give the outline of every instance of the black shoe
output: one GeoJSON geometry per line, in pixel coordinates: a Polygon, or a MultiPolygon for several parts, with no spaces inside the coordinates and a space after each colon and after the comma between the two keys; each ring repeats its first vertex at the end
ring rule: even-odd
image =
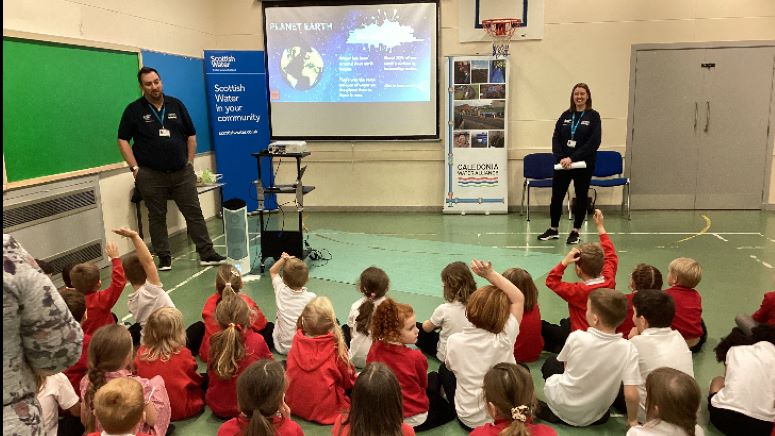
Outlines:
{"type": "Polygon", "coordinates": [[[557,424],[562,423],[562,420],[554,414],[545,402],[538,400],[537,409],[535,414],[536,418],[549,423],[557,424]]]}
{"type": "Polygon", "coordinates": [[[171,267],[172,261],[171,256],[160,256],[159,258],[159,262],[158,271],[168,271],[172,269],[171,267]]]}
{"type": "Polygon", "coordinates": [[[225,263],[226,257],[222,256],[217,253],[213,253],[213,254],[200,258],[200,266],[206,266],[219,265],[225,263]]]}
{"type": "Polygon", "coordinates": [[[553,229],[549,228],[542,234],[538,236],[538,240],[545,241],[555,239],[559,239],[559,234],[558,230],[553,229]]]}
{"type": "Polygon", "coordinates": [[[580,242],[580,237],[578,232],[576,231],[571,231],[566,241],[566,244],[579,244],[580,242]]]}

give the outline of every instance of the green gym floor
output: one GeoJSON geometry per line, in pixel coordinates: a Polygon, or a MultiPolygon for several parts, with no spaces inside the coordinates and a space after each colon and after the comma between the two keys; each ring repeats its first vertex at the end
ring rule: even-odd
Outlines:
{"type": "MultiPolygon", "coordinates": [[[[442,302],[440,272],[447,263],[458,260],[469,262],[474,257],[491,261],[498,272],[517,265],[530,271],[538,287],[542,318],[554,322],[567,315],[567,305],[544,285],[546,274],[569,249],[563,242],[571,223],[565,219],[561,224],[561,240],[540,243],[535,237],[547,228],[548,214],[537,212],[530,223],[517,213],[505,215],[443,215],[439,213],[316,213],[304,214],[305,234],[311,247],[331,260],[308,260],[310,271],[309,290],[332,299],[339,321],[345,321],[351,303],[360,297],[353,284],[363,269],[372,265],[383,268],[391,279],[390,297],[413,306],[420,321],[428,318],[435,307],[442,302]]],[[[642,262],[658,266],[666,280],[668,262],[682,256],[698,259],[703,268],[703,277],[698,289],[703,297],[703,316],[709,331],[709,338],[702,351],[693,357],[695,375],[705,398],[711,378],[723,374],[723,365],[715,361],[713,349],[734,325],[736,313],[752,313],[758,308],[764,292],[773,289],[775,257],[775,213],[754,211],[634,211],[631,222],[623,219],[617,210],[606,211],[605,225],[620,256],[616,288],[626,293],[630,273],[635,265],[642,262]]],[[[183,314],[185,326],[199,320],[204,301],[214,291],[215,267],[198,267],[198,257],[190,240],[182,233],[171,238],[174,259],[172,271],[160,273],[164,287],[183,314]]],[[[274,296],[266,273],[258,280],[247,283],[244,292],[251,296],[271,321],[275,315],[274,296]]],[[[214,435],[221,424],[207,409],[199,417],[175,423],[177,435],[214,435]]],[[[560,435],[603,434],[622,435],[626,430],[624,417],[611,418],[606,425],[579,429],[567,426],[553,426],[560,435]]],[[[225,252],[221,219],[213,219],[208,224],[216,249],[225,252]]],[[[537,398],[543,399],[543,381],[539,373],[545,354],[537,361],[529,364],[535,382],[537,398]]],[[[331,427],[314,424],[295,418],[307,435],[330,435],[331,427]]],[[[454,422],[425,433],[431,435],[464,435],[464,431],[454,422]]],[[[706,400],[702,401],[699,423],[709,435],[721,434],[708,422],[706,400]]],[[[597,241],[594,225],[587,222],[581,230],[582,242],[597,241]]],[[[258,244],[258,217],[248,217],[253,244],[258,244]]],[[[114,309],[119,318],[126,316],[126,291],[114,309]]],[[[283,214],[272,214],[267,221],[271,229],[282,226],[283,214]]],[[[293,213],[285,213],[285,229],[297,229],[293,213]]],[[[436,370],[439,364],[436,358],[428,356],[430,370],[436,370]]],[[[570,268],[564,278],[575,282],[576,276],[570,268]]],[[[104,281],[109,280],[110,271],[102,270],[104,281]]]]}

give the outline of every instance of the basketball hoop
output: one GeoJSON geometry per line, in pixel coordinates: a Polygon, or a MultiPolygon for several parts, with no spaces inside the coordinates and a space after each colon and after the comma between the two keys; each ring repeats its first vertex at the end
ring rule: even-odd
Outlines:
{"type": "Polygon", "coordinates": [[[512,18],[501,18],[497,19],[488,19],[482,21],[482,26],[486,33],[492,38],[493,56],[498,57],[505,57],[509,55],[509,44],[515,31],[521,26],[522,22],[520,19],[512,18]]]}

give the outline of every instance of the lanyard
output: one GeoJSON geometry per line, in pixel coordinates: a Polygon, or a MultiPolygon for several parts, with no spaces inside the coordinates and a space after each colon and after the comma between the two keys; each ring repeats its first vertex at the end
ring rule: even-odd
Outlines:
{"type": "Polygon", "coordinates": [[[576,123],[575,118],[575,111],[572,115],[571,130],[571,139],[573,139],[575,135],[575,133],[579,125],[584,114],[584,112],[581,112],[579,119],[576,123]]]}
{"type": "MultiPolygon", "coordinates": [[[[163,129],[164,127],[164,122],[166,111],[166,105],[162,108],[161,112],[161,116],[159,116],[159,114],[153,106],[149,104],[149,106],[152,110],[152,112],[156,118],[160,123],[163,129]]],[[[575,129],[572,130],[575,132],[575,129]]]]}

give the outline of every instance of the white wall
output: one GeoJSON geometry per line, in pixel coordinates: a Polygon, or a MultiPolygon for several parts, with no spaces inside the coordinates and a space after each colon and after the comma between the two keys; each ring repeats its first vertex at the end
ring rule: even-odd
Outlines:
{"type": "MultiPolygon", "coordinates": [[[[545,0],[545,39],[512,43],[510,82],[512,86],[509,127],[510,205],[518,205],[521,194],[521,159],[527,153],[549,150],[553,123],[567,103],[571,85],[581,81],[591,85],[595,106],[603,118],[602,148],[625,151],[631,44],[653,43],[759,40],[775,40],[775,2],[768,0],[590,0],[545,0]]],[[[3,2],[4,28],[8,29],[102,41],[191,56],[202,56],[202,49],[263,49],[260,3],[253,0],[207,0],[123,1],[7,0],[3,2]]],[[[443,194],[443,142],[313,142],[304,181],[318,187],[305,201],[307,206],[321,208],[381,208],[410,207],[441,209],[443,194]]],[[[123,170],[103,174],[101,183],[106,229],[136,221],[127,200],[132,176],[123,170]]],[[[458,43],[458,0],[441,0],[441,23],[440,56],[490,53],[490,43],[458,43]]],[[[202,201],[206,216],[215,213],[212,195],[202,201]]],[[[213,166],[211,155],[197,157],[196,167],[213,166]]],[[[771,171],[769,202],[775,204],[775,171],[771,171]]],[[[616,204],[620,197],[606,192],[599,202],[616,204]]],[[[180,229],[182,217],[170,217],[170,228],[180,229]]],[[[535,201],[539,204],[548,204],[548,195],[542,192],[535,201]]]]}

